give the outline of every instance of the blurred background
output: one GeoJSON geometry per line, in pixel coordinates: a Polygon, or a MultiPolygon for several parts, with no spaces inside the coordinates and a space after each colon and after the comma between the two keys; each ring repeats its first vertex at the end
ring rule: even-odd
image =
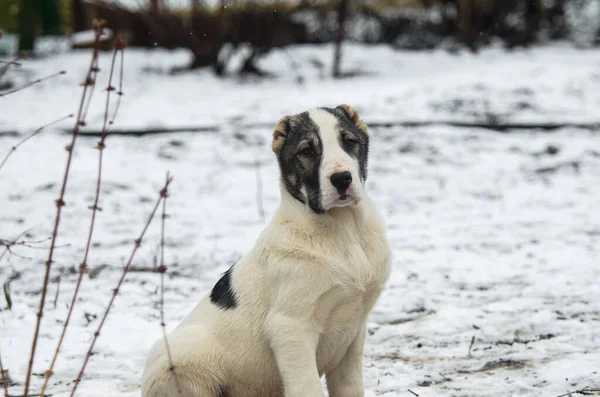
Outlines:
{"type": "Polygon", "coordinates": [[[0,43],[0,55],[35,50],[38,37],[54,38],[64,46],[83,47],[90,44],[80,32],[91,29],[92,18],[104,19],[111,31],[123,35],[129,46],[152,48],[185,48],[194,55],[189,68],[209,66],[219,75],[223,72],[232,51],[229,46],[248,45],[250,50],[242,65],[243,71],[260,74],[254,61],[274,48],[307,43],[324,43],[345,40],[368,44],[386,43],[397,49],[424,50],[439,48],[456,51],[462,48],[476,51],[496,41],[509,48],[532,45],[565,39],[577,46],[593,46],[600,43],[600,0],[343,0],[327,1],[310,0],[290,1],[224,0],[4,0],[0,3],[0,28],[6,32],[0,43]],[[345,35],[339,34],[341,24],[346,24],[345,35]],[[59,38],[71,36],[69,43],[59,38]]]}

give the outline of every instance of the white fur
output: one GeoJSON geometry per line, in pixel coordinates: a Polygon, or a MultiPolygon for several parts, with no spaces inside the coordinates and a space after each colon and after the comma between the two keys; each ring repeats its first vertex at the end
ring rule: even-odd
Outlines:
{"type": "MultiPolygon", "coordinates": [[[[282,187],[282,203],[274,218],[259,238],[254,248],[233,267],[232,282],[238,304],[236,308],[226,310],[218,308],[206,296],[168,337],[175,367],[175,373],[184,393],[178,394],[169,365],[163,340],[156,341],[149,356],[142,383],[143,397],[220,397],[222,392],[228,397],[324,397],[320,377],[325,374],[330,397],[362,397],[364,393],[362,378],[362,360],[367,316],[383,288],[389,273],[389,251],[383,225],[373,205],[360,186],[357,167],[342,154],[325,144],[327,164],[323,169],[329,173],[340,167],[352,167],[353,183],[361,189],[361,200],[353,205],[330,209],[327,213],[319,215],[295,199],[282,187]]],[[[324,141],[331,139],[323,128],[329,121],[323,114],[314,112],[310,115],[319,123],[324,141]]]]}
{"type": "Polygon", "coordinates": [[[339,139],[339,133],[337,125],[338,121],[334,115],[322,109],[314,109],[309,111],[309,116],[319,127],[320,136],[323,149],[323,153],[319,172],[320,174],[320,183],[322,199],[322,208],[326,211],[334,207],[339,207],[355,203],[361,200],[363,193],[362,185],[359,176],[359,165],[357,160],[352,157],[340,146],[339,139]],[[350,199],[340,202],[337,190],[332,184],[330,180],[332,174],[349,170],[352,176],[352,182],[346,193],[350,199]]]}

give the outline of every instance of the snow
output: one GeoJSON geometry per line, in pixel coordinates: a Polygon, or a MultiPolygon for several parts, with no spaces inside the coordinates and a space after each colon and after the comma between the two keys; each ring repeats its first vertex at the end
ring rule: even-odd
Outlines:
{"type": "MultiPolygon", "coordinates": [[[[188,51],[142,50],[131,49],[126,53],[124,83],[132,100],[124,101],[118,127],[179,127],[233,123],[273,123],[276,117],[320,104],[347,101],[364,113],[366,121],[429,120],[487,120],[491,117],[501,121],[522,122],[600,122],[596,109],[600,101],[600,52],[596,50],[576,50],[564,44],[507,53],[499,48],[491,48],[478,55],[463,53],[452,55],[440,50],[422,53],[396,51],[386,46],[347,45],[344,49],[344,71],[363,71],[360,77],[335,81],[330,79],[333,47],[301,46],[271,52],[259,65],[278,76],[275,80],[243,81],[233,77],[223,80],[216,78],[207,70],[186,73],[173,78],[168,74],[173,67],[186,65],[191,59],[188,51]]],[[[73,89],[81,82],[88,65],[86,51],[74,51],[47,58],[30,61],[26,70],[13,74],[15,83],[28,81],[30,74],[42,76],[66,69],[67,74],[4,100],[0,130],[30,130],[75,110],[80,96],[73,89]],[[39,117],[30,117],[24,104],[39,117]]],[[[100,128],[103,114],[103,96],[97,95],[92,105],[89,119],[90,127],[100,128]]],[[[100,64],[107,68],[112,54],[104,53],[100,64]]]]}
{"type": "MultiPolygon", "coordinates": [[[[550,133],[536,130],[505,133],[440,126],[371,128],[372,144],[367,188],[386,221],[394,260],[390,283],[370,316],[364,363],[366,396],[423,396],[555,396],[586,387],[600,387],[600,193],[600,133],[567,127],[550,133]]],[[[348,46],[344,51],[344,69],[368,72],[358,77],[336,81],[330,79],[331,46],[302,46],[272,53],[260,65],[278,77],[261,81],[215,78],[206,70],[171,76],[167,70],[190,60],[185,52],[126,50],[124,98],[115,129],[215,125],[219,132],[159,134],[140,137],[114,136],[108,137],[99,212],[90,259],[79,301],[48,392],[54,396],[67,396],[107,302],[169,170],[174,177],[168,205],[166,262],[169,268],[165,300],[168,329],[172,329],[210,289],[220,274],[249,249],[279,204],[278,168],[269,147],[272,128],[281,116],[316,106],[348,103],[358,108],[365,121],[422,120],[483,121],[495,116],[507,121],[547,122],[556,121],[597,122],[600,97],[600,51],[576,50],[562,44],[509,52],[494,47],[478,55],[437,51],[417,53],[395,52],[385,47],[348,46]],[[264,220],[258,211],[257,196],[267,212],[264,220]],[[257,192],[257,172],[263,188],[257,192]]],[[[155,265],[161,231],[157,217],[146,237],[98,341],[78,394],[84,396],[137,395],[147,350],[160,333],[157,304],[158,274],[142,271],[155,265]]],[[[49,237],[69,138],[57,126],[22,145],[0,172],[0,238],[11,238],[32,227],[27,239],[37,240],[49,237]]],[[[96,138],[79,137],[69,182],[34,373],[46,371],[71,297],[88,230],[97,164],[96,138]]],[[[18,85],[63,69],[69,73],[1,99],[0,130],[23,134],[75,110],[90,52],[75,51],[30,61],[6,75],[18,85]]],[[[47,251],[15,246],[16,253],[33,259],[11,256],[0,263],[0,283],[16,272],[21,275],[10,283],[13,309],[0,311],[0,353],[12,379],[17,382],[10,394],[20,394],[26,369],[47,251]]],[[[104,93],[98,88],[86,130],[100,127],[104,93]]],[[[0,134],[0,156],[22,138],[0,134]]],[[[105,85],[110,54],[101,54],[101,86],[105,85]]],[[[42,385],[41,375],[33,375],[34,391],[42,385]]],[[[68,128],[72,119],[58,126],[68,128]]]]}
{"type": "MultiPolygon", "coordinates": [[[[95,30],[89,30],[73,33],[70,38],[73,45],[86,45],[90,46],[94,44],[95,38],[95,30]]],[[[100,40],[111,40],[114,34],[109,28],[104,28],[103,33],[100,40]]]]}

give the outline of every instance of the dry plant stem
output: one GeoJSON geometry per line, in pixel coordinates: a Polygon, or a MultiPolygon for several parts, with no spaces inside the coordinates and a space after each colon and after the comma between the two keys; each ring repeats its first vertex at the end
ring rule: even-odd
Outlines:
{"type": "MultiPolygon", "coordinates": [[[[18,240],[34,228],[29,228],[21,233],[11,241],[0,239],[0,245],[4,245],[5,249],[1,255],[0,253],[0,262],[4,256],[7,252],[10,253],[10,247],[16,245],[23,245],[28,242],[23,241],[19,242],[18,240]]],[[[27,243],[31,243],[33,242],[29,242],[27,243]]]]}
{"type": "Polygon", "coordinates": [[[6,253],[10,253],[10,247],[16,244],[17,244],[17,240],[27,233],[27,231],[24,231],[12,241],[1,240],[3,246],[4,245],[5,246],[5,250],[0,255],[0,261],[1,261],[6,253]]]}
{"type": "Polygon", "coordinates": [[[0,170],[1,170],[9,158],[19,147],[30,139],[40,134],[46,128],[52,125],[60,122],[69,118],[73,117],[73,113],[69,115],[65,116],[51,122],[37,129],[32,133],[12,147],[6,155],[0,164],[0,170]]]}
{"type": "Polygon", "coordinates": [[[71,143],[66,147],[68,154],[64,175],[59,197],[55,204],[57,208],[47,262],[45,262],[46,268],[43,282],[38,314],[32,344],[25,382],[23,395],[28,397],[31,377],[36,350],[47,292],[54,251],[62,209],[65,204],[64,199],[73,153],[77,137],[81,126],[84,122],[82,118],[82,112],[86,95],[89,87],[95,83],[92,81],[93,67],[97,60],[99,48],[99,40],[102,33],[102,26],[95,26],[95,40],[92,58],[85,81],[76,121],[73,131],[71,143]]]}
{"type": "Polygon", "coordinates": [[[12,60],[14,61],[2,62],[5,64],[0,71],[0,81],[4,75],[7,71],[8,69],[11,65],[20,66],[20,63],[18,63],[19,60],[24,58],[27,56],[25,55],[19,55],[12,60]]]}
{"type": "MultiPolygon", "coordinates": [[[[167,218],[166,209],[166,204],[169,190],[165,189],[161,194],[163,198],[163,204],[161,222],[160,260],[160,265],[157,270],[160,274],[160,300],[159,304],[161,325],[165,346],[167,353],[169,365],[169,369],[172,374],[179,395],[181,395],[182,391],[175,368],[166,332],[166,325],[164,317],[164,275],[167,269],[164,263],[164,248],[165,242],[164,238],[165,234],[165,219],[167,218]]],[[[167,173],[167,184],[169,180],[169,176],[167,173]]]]}
{"type": "Polygon", "coordinates": [[[30,249],[47,249],[47,247],[37,247],[30,244],[37,244],[46,241],[50,238],[38,241],[9,241],[0,239],[0,246],[5,246],[5,249],[0,256],[0,262],[6,253],[16,256],[22,259],[31,259],[33,258],[26,257],[18,254],[12,251],[11,247],[16,246],[21,246],[26,247],[30,249]]]}
{"type": "Polygon", "coordinates": [[[78,386],[82,380],[89,359],[92,355],[93,349],[98,338],[101,330],[107,318],[121,286],[125,278],[137,251],[149,226],[152,221],[159,206],[164,199],[172,178],[169,178],[160,192],[160,196],[155,205],[138,239],[135,240],[134,248],[123,270],[122,274],[112,295],[108,305],[106,308],[97,330],[94,332],[92,341],[85,355],[83,364],[74,382],[73,388],[70,395],[72,397],[75,395],[78,386]]]}
{"type": "Polygon", "coordinates": [[[569,392],[562,394],[556,397],[563,397],[572,396],[573,394],[590,395],[600,393],[600,388],[595,388],[585,387],[585,388],[571,392],[569,392]]]}
{"type": "Polygon", "coordinates": [[[7,397],[8,397],[8,380],[6,376],[2,362],[1,355],[0,356],[0,374],[3,387],[4,391],[4,396],[7,397]]]}
{"type": "MultiPolygon", "coordinates": [[[[83,84],[90,85],[90,89],[88,94],[88,98],[83,100],[85,103],[83,113],[82,120],[87,120],[87,115],[91,101],[94,91],[97,74],[99,70],[98,58],[97,57],[91,67],[92,74],[89,75],[89,77],[83,84]]],[[[85,121],[83,125],[85,127],[85,121]]]]}
{"type": "Polygon", "coordinates": [[[99,151],[98,162],[98,169],[94,202],[89,208],[92,210],[90,225],[84,255],[81,263],[79,267],[79,273],[67,315],[63,325],[62,331],[49,368],[45,374],[45,380],[40,392],[40,396],[44,396],[58,356],[69,325],[73,310],[76,304],[79,291],[84,275],[87,270],[87,263],[90,250],[97,211],[102,211],[98,205],[100,194],[102,176],[103,150],[105,147],[105,142],[111,93],[114,91],[112,84],[113,75],[117,52],[116,48],[112,59],[108,83],[104,118],[101,138],[96,147],[99,151]]]}
{"type": "Polygon", "coordinates": [[[34,85],[42,82],[45,80],[61,75],[66,74],[66,71],[61,71],[51,75],[38,79],[21,87],[8,91],[4,93],[0,93],[0,97],[2,97],[21,91],[30,87],[34,85]]]}
{"type": "Polygon", "coordinates": [[[123,74],[124,66],[123,68],[124,60],[124,45],[120,38],[119,38],[117,42],[116,49],[120,51],[120,62],[119,85],[119,89],[117,92],[118,97],[116,106],[112,117],[109,123],[109,129],[113,124],[119,109],[120,108],[121,98],[124,94],[123,91],[123,74]]]}

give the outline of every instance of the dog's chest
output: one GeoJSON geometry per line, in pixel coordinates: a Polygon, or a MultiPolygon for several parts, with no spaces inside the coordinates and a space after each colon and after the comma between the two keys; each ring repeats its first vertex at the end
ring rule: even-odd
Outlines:
{"type": "Polygon", "coordinates": [[[335,286],[331,292],[331,297],[335,302],[323,326],[317,353],[318,366],[321,373],[325,373],[337,365],[356,336],[364,325],[368,315],[383,288],[388,276],[387,255],[372,255],[359,244],[348,246],[339,257],[335,271],[332,275],[335,286]]]}
{"type": "Polygon", "coordinates": [[[373,292],[381,290],[386,282],[389,274],[389,251],[385,239],[377,235],[373,235],[366,242],[364,238],[349,239],[346,244],[337,246],[338,251],[336,265],[334,270],[337,274],[337,280],[335,280],[351,298],[367,297],[373,292]]]}

